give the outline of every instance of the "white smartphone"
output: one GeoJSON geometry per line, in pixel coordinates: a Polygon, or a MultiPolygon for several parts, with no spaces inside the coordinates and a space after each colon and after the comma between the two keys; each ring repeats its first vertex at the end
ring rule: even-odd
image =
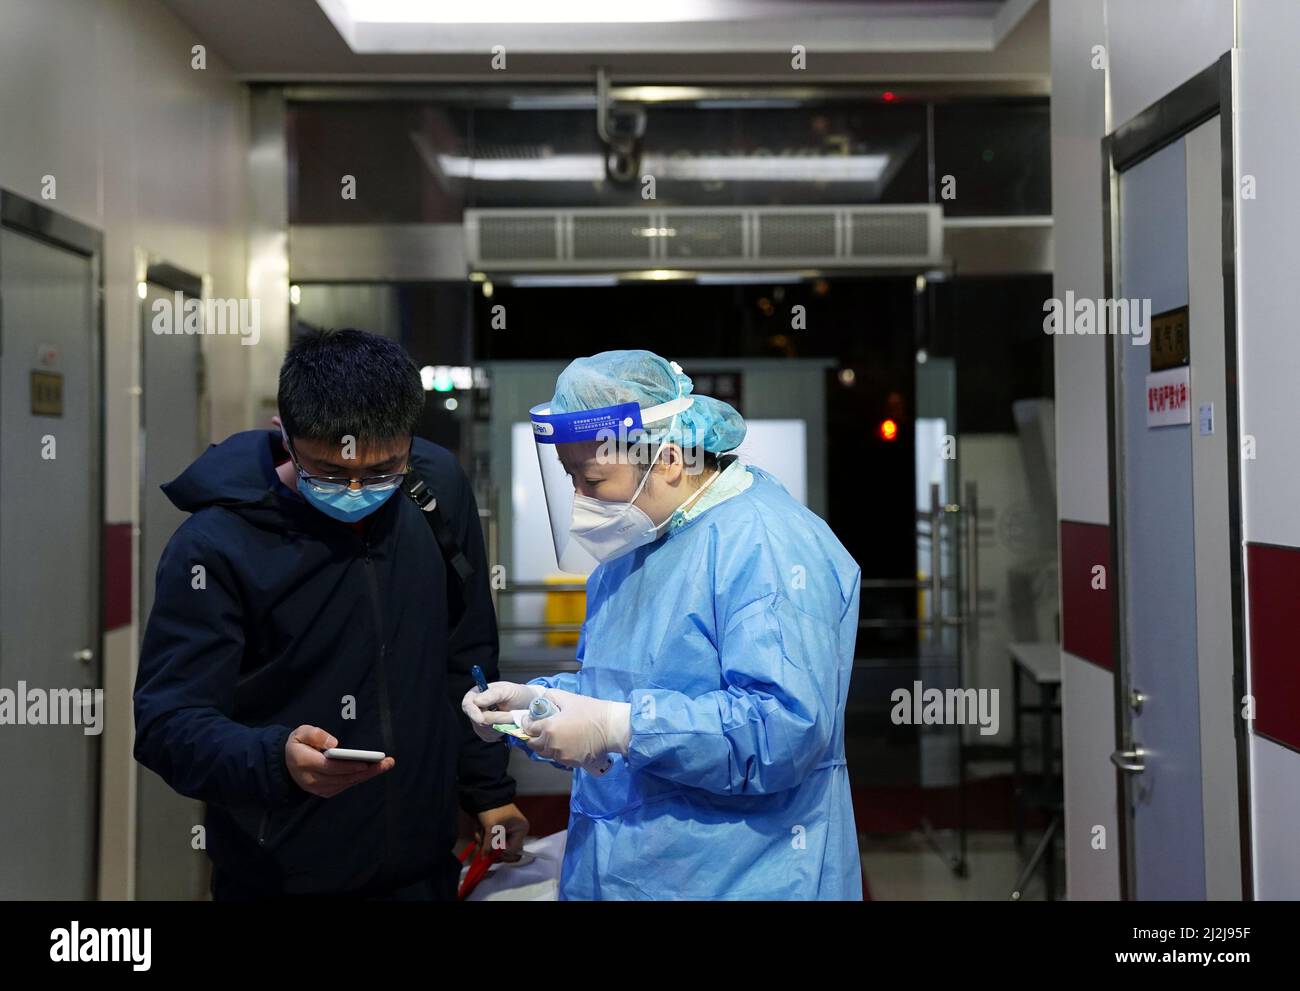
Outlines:
{"type": "Polygon", "coordinates": [[[342,748],[331,748],[323,751],[324,756],[329,759],[348,760],[370,763],[377,763],[383,760],[386,755],[383,752],[342,748]]]}

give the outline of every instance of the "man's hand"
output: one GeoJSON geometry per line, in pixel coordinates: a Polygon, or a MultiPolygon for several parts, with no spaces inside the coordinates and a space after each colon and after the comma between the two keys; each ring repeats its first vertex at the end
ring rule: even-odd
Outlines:
{"type": "Polygon", "coordinates": [[[285,745],[285,762],[290,775],[299,787],[311,794],[325,798],[330,798],[355,785],[371,779],[391,769],[395,764],[395,759],[390,756],[375,764],[347,760],[327,759],[321,750],[339,746],[337,739],[322,728],[303,724],[291,733],[285,745]]]}
{"type": "Polygon", "coordinates": [[[478,813],[479,828],[476,832],[476,841],[481,851],[487,852],[493,849],[503,850],[502,859],[507,862],[515,862],[521,859],[522,846],[529,830],[529,822],[512,802],[506,805],[478,813]]]}

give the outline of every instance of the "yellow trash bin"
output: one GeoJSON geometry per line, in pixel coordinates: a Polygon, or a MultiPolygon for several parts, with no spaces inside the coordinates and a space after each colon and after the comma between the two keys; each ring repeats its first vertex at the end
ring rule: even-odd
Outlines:
{"type": "MultiPolygon", "coordinates": [[[[547,625],[581,624],[585,618],[586,599],[584,586],[578,589],[558,589],[545,592],[544,620],[547,625]]],[[[579,639],[579,632],[558,630],[545,632],[544,641],[547,646],[576,646],[579,639]]],[[[546,585],[570,585],[582,582],[581,576],[558,573],[546,576],[543,580],[546,585]]]]}

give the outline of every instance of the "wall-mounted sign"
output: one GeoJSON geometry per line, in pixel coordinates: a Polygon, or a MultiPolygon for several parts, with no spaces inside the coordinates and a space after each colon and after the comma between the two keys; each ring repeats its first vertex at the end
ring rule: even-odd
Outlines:
{"type": "Polygon", "coordinates": [[[1205,436],[1214,435],[1214,407],[1212,402],[1201,403],[1199,407],[1199,419],[1200,435],[1205,436]]]}
{"type": "Polygon", "coordinates": [[[1182,366],[1146,375],[1147,427],[1156,427],[1191,423],[1190,393],[1190,367],[1182,366]]]}
{"type": "Polygon", "coordinates": [[[31,375],[31,411],[33,415],[59,417],[63,416],[63,375],[59,373],[32,370],[31,375]]]}
{"type": "Polygon", "coordinates": [[[1150,370],[1154,372],[1189,364],[1190,357],[1189,352],[1188,307],[1184,306],[1151,317],[1150,370]]]}

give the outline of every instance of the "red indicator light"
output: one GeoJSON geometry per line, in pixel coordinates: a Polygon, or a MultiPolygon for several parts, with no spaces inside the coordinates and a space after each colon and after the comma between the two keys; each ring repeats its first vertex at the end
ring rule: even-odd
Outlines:
{"type": "Polygon", "coordinates": [[[880,424],[879,431],[879,436],[886,441],[894,441],[898,433],[898,427],[895,421],[891,419],[887,419],[880,424]]]}

